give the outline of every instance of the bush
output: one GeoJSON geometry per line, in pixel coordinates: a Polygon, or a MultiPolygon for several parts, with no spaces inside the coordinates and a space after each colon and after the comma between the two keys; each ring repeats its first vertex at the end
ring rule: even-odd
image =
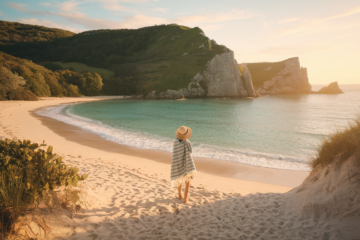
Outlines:
{"type": "Polygon", "coordinates": [[[51,96],[51,93],[49,85],[47,84],[43,75],[39,72],[37,72],[34,76],[28,79],[28,84],[30,85],[30,89],[34,94],[38,96],[47,97],[51,96]]]}
{"type": "Polygon", "coordinates": [[[80,93],[79,95],[79,90],[77,86],[71,84],[67,86],[66,89],[66,93],[67,93],[66,95],[70,97],[80,97],[81,95],[80,93]]]}
{"type": "Polygon", "coordinates": [[[318,153],[315,159],[311,163],[312,167],[314,168],[319,165],[321,166],[325,166],[333,162],[335,158],[340,157],[341,161],[339,162],[340,164],[344,162],[351,156],[356,153],[360,151],[360,115],[354,122],[350,123],[348,128],[342,131],[338,131],[327,139],[323,139],[323,141],[319,149],[318,153]]]}
{"type": "Polygon", "coordinates": [[[8,99],[11,100],[21,100],[32,101],[36,101],[38,100],[37,96],[30,91],[25,89],[21,87],[18,88],[14,90],[9,92],[8,99]]]}
{"type": "MultiPolygon", "coordinates": [[[[48,196],[48,191],[53,190],[57,187],[71,185],[76,187],[78,182],[87,178],[86,173],[81,176],[78,173],[79,169],[74,167],[68,168],[62,162],[62,158],[51,152],[53,149],[50,145],[46,151],[40,148],[36,143],[32,143],[28,140],[18,141],[6,139],[7,140],[0,140],[0,212],[2,217],[0,227],[0,231],[5,232],[12,231],[15,222],[20,214],[24,213],[29,206],[33,204],[39,204],[44,198],[48,196]]],[[[46,146],[43,142],[40,147],[46,146]]]]}
{"type": "Polygon", "coordinates": [[[19,87],[20,86],[25,85],[26,81],[20,76],[15,72],[15,73],[12,72],[8,69],[6,67],[0,66],[0,85],[5,92],[8,91],[10,91],[19,87]]]}
{"type": "Polygon", "coordinates": [[[79,77],[79,84],[77,85],[81,86],[81,89],[84,94],[91,96],[98,95],[102,88],[103,84],[102,79],[100,75],[96,73],[93,74],[89,72],[88,72],[80,74],[79,77]]]}

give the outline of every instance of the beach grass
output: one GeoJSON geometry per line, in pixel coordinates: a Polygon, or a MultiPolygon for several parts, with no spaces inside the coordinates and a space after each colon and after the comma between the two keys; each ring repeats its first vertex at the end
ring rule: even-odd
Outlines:
{"type": "MultiPolygon", "coordinates": [[[[343,163],[353,155],[360,152],[360,115],[354,121],[349,123],[349,125],[346,129],[342,130],[338,130],[332,135],[327,139],[323,139],[322,143],[320,146],[316,157],[312,160],[311,165],[314,168],[318,166],[325,166],[330,164],[338,158],[340,159],[339,163],[340,165],[343,163]]],[[[359,160],[360,158],[355,158],[359,160]]]]}
{"type": "Polygon", "coordinates": [[[67,63],[59,62],[54,62],[52,63],[58,64],[65,69],[69,69],[79,73],[88,72],[95,73],[95,72],[102,76],[103,77],[107,77],[105,78],[112,77],[114,74],[114,72],[110,70],[102,68],[94,67],[89,66],[85,64],[76,62],[65,62],[67,63]]]}

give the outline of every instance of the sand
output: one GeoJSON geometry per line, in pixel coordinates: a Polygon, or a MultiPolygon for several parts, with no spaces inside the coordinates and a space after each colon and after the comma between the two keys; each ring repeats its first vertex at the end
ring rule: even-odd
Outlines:
{"type": "Polygon", "coordinates": [[[341,234],[332,235],[327,232],[338,230],[334,224],[328,226],[326,220],[318,221],[312,216],[303,216],[301,207],[293,207],[294,192],[290,190],[299,185],[310,173],[303,172],[269,169],[207,159],[194,159],[199,172],[191,184],[189,202],[184,204],[178,199],[175,191],[171,189],[169,176],[171,159],[171,154],[163,152],[137,149],[109,142],[93,134],[54,120],[34,115],[34,110],[42,107],[74,102],[104,100],[112,97],[85,97],[81,98],[46,98],[36,102],[12,101],[0,102],[0,138],[8,138],[29,139],[34,142],[46,142],[54,147],[54,151],[63,157],[65,163],[79,168],[80,172],[90,174],[81,186],[85,193],[86,198],[81,210],[75,215],[61,208],[50,210],[42,206],[26,217],[32,221],[43,219],[48,227],[47,235],[34,222],[27,226],[27,235],[41,239],[251,239],[340,239],[341,234]]]}

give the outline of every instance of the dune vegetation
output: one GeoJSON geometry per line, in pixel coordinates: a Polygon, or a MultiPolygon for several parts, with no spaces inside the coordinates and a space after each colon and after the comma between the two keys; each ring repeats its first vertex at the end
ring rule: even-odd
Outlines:
{"type": "MultiPolygon", "coordinates": [[[[351,122],[347,128],[343,130],[338,131],[332,135],[327,139],[323,139],[322,143],[319,148],[317,155],[313,160],[311,164],[313,168],[320,166],[324,167],[332,163],[337,159],[339,164],[340,165],[350,158],[353,154],[360,154],[360,115],[355,121],[351,122]]],[[[359,156],[356,160],[360,160],[359,156]]]]}
{"type": "Polygon", "coordinates": [[[9,233],[13,233],[14,229],[14,224],[19,217],[21,215],[28,211],[31,206],[35,207],[44,201],[49,205],[54,199],[54,190],[62,186],[72,186],[76,187],[79,181],[86,180],[87,174],[79,175],[78,173],[79,169],[75,167],[68,168],[63,162],[61,157],[52,152],[53,148],[49,145],[45,151],[45,143],[40,144],[32,143],[28,140],[18,141],[6,139],[0,141],[0,213],[1,217],[0,226],[0,236],[5,236],[9,233]]]}

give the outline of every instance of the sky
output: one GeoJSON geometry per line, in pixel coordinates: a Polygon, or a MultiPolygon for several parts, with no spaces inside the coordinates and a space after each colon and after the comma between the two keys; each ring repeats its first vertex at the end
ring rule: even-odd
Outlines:
{"type": "Polygon", "coordinates": [[[340,84],[360,84],[360,0],[306,0],[300,1],[278,0],[224,0],[220,1],[184,0],[89,0],[0,0],[0,19],[69,30],[78,33],[84,31],[96,29],[117,29],[126,28],[131,29],[158,24],[167,24],[174,23],[191,27],[200,27],[209,38],[213,39],[219,44],[225,45],[235,52],[235,57],[238,62],[273,62],[280,61],[293,57],[299,57],[301,66],[306,67],[308,71],[309,80],[311,84],[327,84],[336,81],[340,84]]]}

